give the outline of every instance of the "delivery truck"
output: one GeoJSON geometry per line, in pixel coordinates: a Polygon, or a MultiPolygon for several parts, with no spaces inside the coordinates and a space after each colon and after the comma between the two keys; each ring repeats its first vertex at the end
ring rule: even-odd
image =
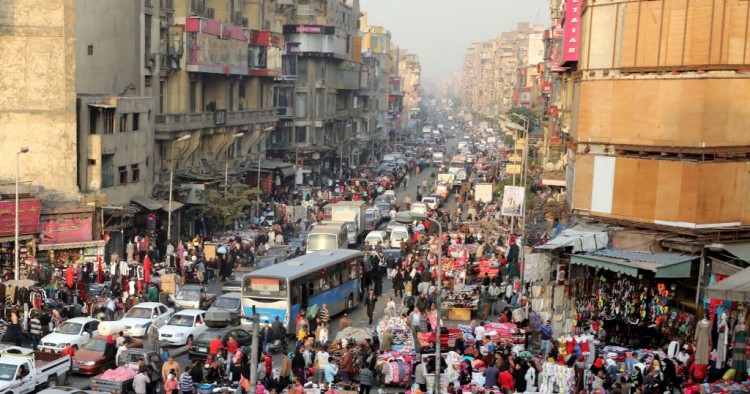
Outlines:
{"type": "Polygon", "coordinates": [[[341,201],[336,203],[332,207],[332,221],[353,223],[354,231],[348,231],[348,242],[351,247],[359,243],[364,234],[366,225],[366,211],[367,207],[365,201],[341,201]]]}
{"type": "Polygon", "coordinates": [[[493,195],[494,183],[477,183],[474,187],[475,201],[487,203],[493,201],[493,195]]]}

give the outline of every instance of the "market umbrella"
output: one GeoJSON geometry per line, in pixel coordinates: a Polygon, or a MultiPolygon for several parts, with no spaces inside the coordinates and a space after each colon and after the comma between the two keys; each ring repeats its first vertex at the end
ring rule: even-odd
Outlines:
{"type": "Polygon", "coordinates": [[[27,279],[20,279],[18,280],[14,280],[6,281],[5,284],[7,285],[11,285],[16,286],[22,288],[27,288],[35,285],[37,282],[33,280],[27,279]]]}
{"type": "Polygon", "coordinates": [[[348,327],[343,330],[337,333],[335,340],[347,339],[348,340],[353,340],[356,342],[361,342],[367,339],[372,339],[372,334],[371,330],[367,328],[355,327],[348,327]]]}
{"type": "Polygon", "coordinates": [[[227,254],[228,251],[226,246],[225,245],[221,245],[217,250],[217,253],[222,254],[227,254]]]}
{"type": "Polygon", "coordinates": [[[151,264],[150,259],[147,254],[144,259],[143,265],[144,269],[144,279],[145,283],[149,283],[150,281],[150,276],[151,264]]]}

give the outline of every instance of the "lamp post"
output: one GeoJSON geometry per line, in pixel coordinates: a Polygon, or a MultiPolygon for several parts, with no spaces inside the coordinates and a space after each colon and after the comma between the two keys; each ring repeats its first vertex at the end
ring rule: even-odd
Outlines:
{"type": "MultiPolygon", "coordinates": [[[[227,152],[225,164],[225,183],[224,187],[225,197],[226,199],[228,192],[228,173],[229,151],[229,147],[227,147],[227,152]]],[[[232,143],[234,143],[234,139],[244,136],[244,134],[242,131],[231,136],[230,137],[232,143]]]]}
{"type": "Polygon", "coordinates": [[[172,215],[173,187],[174,165],[174,153],[175,143],[189,140],[192,136],[188,134],[177,139],[172,142],[171,150],[170,171],[169,185],[168,208],[167,244],[171,242],[172,231],[171,233],[172,215]]]}
{"type": "Polygon", "coordinates": [[[523,115],[515,113],[509,113],[523,120],[524,120],[524,149],[522,161],[522,184],[524,191],[524,198],[521,223],[521,239],[522,243],[520,247],[520,258],[524,263],[524,269],[520,269],[519,271],[522,288],[523,288],[524,273],[525,267],[525,260],[524,245],[526,241],[525,237],[526,233],[526,198],[525,194],[527,185],[527,175],[528,157],[530,145],[529,140],[529,134],[530,122],[529,118],[523,115]]]}
{"type": "Polygon", "coordinates": [[[16,153],[16,169],[15,192],[15,209],[14,242],[14,271],[15,273],[14,278],[19,281],[20,278],[19,253],[19,213],[19,189],[20,167],[20,155],[29,152],[29,147],[21,147],[16,153]]]}
{"type": "Polygon", "coordinates": [[[412,212],[398,212],[395,216],[396,221],[403,224],[410,224],[417,220],[422,221],[426,219],[429,221],[438,225],[438,234],[439,240],[438,245],[437,268],[437,275],[438,279],[437,284],[436,308],[438,313],[435,330],[436,335],[435,386],[435,392],[440,393],[440,377],[441,337],[441,322],[442,274],[442,224],[438,221],[424,214],[419,214],[412,212]]]}

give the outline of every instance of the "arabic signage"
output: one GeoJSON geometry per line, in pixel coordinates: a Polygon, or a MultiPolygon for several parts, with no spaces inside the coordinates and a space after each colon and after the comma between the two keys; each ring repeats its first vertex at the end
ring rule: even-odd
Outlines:
{"type": "Polygon", "coordinates": [[[581,18],[582,8],[582,0],[566,0],[566,12],[563,39],[563,63],[570,62],[577,62],[579,59],[581,18]]]}
{"type": "MultiPolygon", "coordinates": [[[[39,226],[39,222],[41,211],[41,200],[19,200],[19,235],[25,235],[36,234],[39,226]]],[[[0,201],[0,236],[5,237],[15,235],[15,201],[0,201]]]]}
{"type": "Polygon", "coordinates": [[[56,220],[52,219],[41,223],[40,228],[40,233],[43,233],[41,244],[57,244],[77,242],[86,242],[92,240],[92,218],[69,218],[71,219],[56,220]]]}

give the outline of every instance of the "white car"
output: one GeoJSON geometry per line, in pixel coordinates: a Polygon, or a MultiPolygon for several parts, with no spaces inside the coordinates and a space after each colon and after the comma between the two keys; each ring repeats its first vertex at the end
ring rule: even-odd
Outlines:
{"type": "Polygon", "coordinates": [[[438,202],[437,198],[429,196],[427,196],[422,198],[422,202],[426,204],[429,209],[434,210],[438,208],[438,202]]]}
{"type": "Polygon", "coordinates": [[[395,220],[391,220],[388,224],[386,228],[386,232],[390,234],[394,229],[399,228],[406,228],[406,226],[404,224],[400,223],[395,220]]]}
{"type": "Polygon", "coordinates": [[[168,342],[170,345],[177,346],[186,345],[199,335],[209,328],[205,322],[205,311],[197,309],[186,309],[176,313],[168,320],[166,324],[159,328],[159,340],[168,342]]]}
{"type": "Polygon", "coordinates": [[[384,231],[371,231],[366,237],[364,243],[374,248],[380,241],[382,246],[384,249],[388,249],[390,244],[388,234],[384,231]]]}
{"type": "Polygon", "coordinates": [[[396,248],[400,248],[402,241],[408,241],[409,237],[409,233],[406,227],[395,227],[391,233],[390,238],[390,243],[396,248]]]}
{"type": "Polygon", "coordinates": [[[85,390],[78,389],[78,388],[62,386],[57,386],[52,388],[48,388],[37,392],[37,394],[100,394],[101,392],[85,390]]]}
{"type": "Polygon", "coordinates": [[[395,204],[397,197],[394,190],[386,190],[382,195],[382,199],[390,204],[395,204]]]}
{"type": "Polygon", "coordinates": [[[140,303],[132,307],[126,314],[124,318],[117,321],[103,322],[100,326],[100,333],[107,335],[111,333],[118,333],[122,331],[127,335],[137,337],[144,337],[153,319],[157,319],[157,327],[160,327],[166,323],[174,313],[174,309],[166,307],[163,303],[149,302],[144,303],[140,303]]]}
{"type": "Polygon", "coordinates": [[[423,215],[427,213],[428,207],[424,202],[416,202],[411,204],[410,208],[410,212],[418,214],[423,215]]]}
{"type": "Polygon", "coordinates": [[[101,322],[97,319],[86,317],[78,317],[67,320],[58,327],[55,328],[53,332],[40,339],[39,348],[43,351],[57,353],[61,352],[68,342],[76,349],[87,343],[90,339],[98,334],[98,327],[101,322]]]}

